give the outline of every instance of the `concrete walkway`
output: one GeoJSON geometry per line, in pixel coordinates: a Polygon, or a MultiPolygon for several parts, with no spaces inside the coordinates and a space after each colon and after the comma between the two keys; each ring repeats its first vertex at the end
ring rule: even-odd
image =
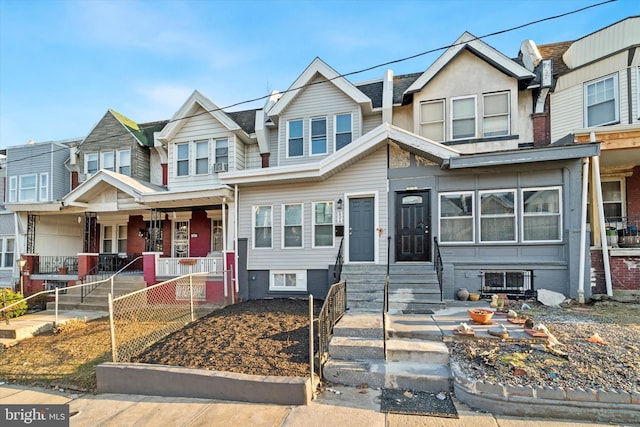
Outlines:
{"type": "Polygon", "coordinates": [[[165,427],[196,426],[307,427],[343,426],[358,427],[417,427],[454,426],[499,427],[557,426],[568,427],[611,425],[577,421],[519,418],[475,412],[457,403],[460,419],[453,419],[412,415],[380,413],[380,390],[368,390],[364,394],[359,389],[348,387],[334,387],[309,405],[299,406],[285,406],[196,399],[115,394],[87,395],[71,394],[59,391],[8,385],[0,385],[0,425],[2,425],[2,406],[12,404],[32,405],[49,404],[69,404],[70,426],[76,427],[131,426],[161,426],[165,427]]]}

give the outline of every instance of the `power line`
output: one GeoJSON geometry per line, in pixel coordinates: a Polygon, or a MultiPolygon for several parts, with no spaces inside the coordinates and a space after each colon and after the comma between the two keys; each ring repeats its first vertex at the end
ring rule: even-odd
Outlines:
{"type": "MultiPolygon", "coordinates": [[[[281,95],[318,84],[323,84],[338,79],[362,73],[386,66],[406,61],[460,45],[469,43],[470,41],[479,40],[513,31],[540,23],[557,19],[610,3],[616,2],[618,0],[606,0],[601,2],[560,14],[532,21],[526,23],[473,38],[465,42],[455,43],[439,47],[398,59],[389,61],[347,73],[337,75],[329,79],[313,82],[306,83],[300,86],[287,89],[277,94],[281,95]]],[[[247,100],[242,101],[225,106],[207,110],[191,115],[168,120],[165,126],[171,123],[196,117],[206,114],[231,108],[241,105],[263,100],[269,98],[273,94],[269,94],[247,100]]],[[[59,151],[66,150],[70,147],[66,147],[13,160],[7,160],[6,164],[26,160],[43,155],[47,155],[59,151]]],[[[129,131],[124,133],[111,135],[102,139],[99,139],[93,142],[102,142],[114,138],[131,134],[129,131]]],[[[84,139],[80,145],[84,143],[84,139]]]]}

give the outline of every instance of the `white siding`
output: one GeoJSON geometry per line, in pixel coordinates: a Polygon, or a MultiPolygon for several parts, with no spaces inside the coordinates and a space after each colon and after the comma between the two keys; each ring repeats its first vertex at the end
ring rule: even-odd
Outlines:
{"type": "Polygon", "coordinates": [[[239,138],[235,138],[235,145],[234,143],[235,151],[235,161],[233,162],[233,166],[229,165],[230,170],[241,170],[245,169],[246,159],[246,145],[237,139],[239,138]]]}
{"type": "Polygon", "coordinates": [[[258,144],[252,144],[246,146],[245,169],[253,169],[262,167],[262,160],[258,144]]]}
{"type": "MultiPolygon", "coordinates": [[[[376,200],[378,216],[375,220],[375,226],[386,230],[381,234],[376,233],[378,240],[378,262],[382,264],[386,263],[387,221],[386,147],[381,149],[324,182],[310,182],[293,184],[247,187],[241,188],[239,194],[239,237],[248,239],[248,269],[255,270],[292,269],[325,269],[335,262],[340,238],[335,238],[334,247],[328,248],[312,248],[312,202],[335,201],[342,198],[347,206],[345,194],[360,193],[372,194],[377,192],[376,200]],[[282,227],[281,208],[284,203],[304,203],[303,229],[304,235],[304,249],[281,249],[282,227]],[[273,205],[272,241],[273,249],[253,249],[252,208],[256,205],[273,205]]],[[[345,206],[345,219],[347,214],[345,206]]]]}
{"type": "Polygon", "coordinates": [[[363,129],[362,133],[363,135],[367,133],[378,126],[382,123],[382,113],[375,113],[377,114],[367,116],[363,118],[363,129]]]}
{"type": "MultiPolygon", "coordinates": [[[[312,84],[301,91],[298,95],[287,107],[279,119],[279,127],[278,156],[277,165],[294,164],[317,161],[321,156],[309,156],[310,133],[309,122],[312,117],[327,117],[327,140],[328,150],[327,155],[333,153],[334,114],[352,113],[352,123],[353,141],[361,136],[362,120],[359,106],[348,96],[330,82],[318,75],[312,80],[312,84]],[[304,156],[290,159],[286,158],[287,121],[303,119],[304,156]]],[[[272,156],[276,153],[272,150],[272,156]]]]}
{"type": "MultiPolygon", "coordinates": [[[[39,215],[37,225],[37,230],[35,242],[35,252],[42,256],[63,255],[75,255],[83,250],[83,232],[82,225],[77,222],[78,215],[57,215],[53,216],[39,215]]],[[[27,224],[25,215],[22,220],[23,224],[27,224]]]]}

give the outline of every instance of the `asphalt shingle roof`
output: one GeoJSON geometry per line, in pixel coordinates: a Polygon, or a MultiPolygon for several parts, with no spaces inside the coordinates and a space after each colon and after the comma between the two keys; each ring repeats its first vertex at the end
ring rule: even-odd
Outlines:
{"type": "Polygon", "coordinates": [[[256,109],[248,110],[232,112],[225,112],[228,116],[238,124],[246,133],[250,135],[255,132],[255,120],[257,108],[256,109]]]}
{"type": "Polygon", "coordinates": [[[564,41],[566,42],[561,42],[543,45],[539,45],[538,49],[541,55],[545,59],[553,59],[553,75],[557,77],[566,73],[570,71],[569,67],[563,62],[562,56],[567,50],[571,45],[574,41],[564,41]]]}

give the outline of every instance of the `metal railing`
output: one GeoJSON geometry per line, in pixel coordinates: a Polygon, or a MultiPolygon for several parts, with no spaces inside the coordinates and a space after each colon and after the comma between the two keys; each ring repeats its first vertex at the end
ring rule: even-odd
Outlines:
{"type": "Polygon", "coordinates": [[[207,273],[195,273],[175,278],[116,298],[109,294],[109,309],[113,362],[127,362],[139,355],[148,347],[170,334],[182,328],[187,324],[217,309],[220,305],[210,305],[199,303],[205,293],[207,273]]]}
{"type": "Polygon", "coordinates": [[[387,273],[384,290],[383,312],[382,314],[383,336],[383,354],[384,360],[387,360],[387,318],[389,307],[389,286],[390,278],[389,273],[387,273]]]}
{"type": "MultiPolygon", "coordinates": [[[[347,299],[347,284],[345,280],[332,285],[328,292],[318,317],[318,348],[317,352],[318,364],[318,376],[322,380],[322,367],[328,356],[329,346],[329,342],[334,326],[342,317],[346,311],[347,299]]],[[[309,345],[313,346],[313,340],[309,345]]]]}
{"type": "MultiPolygon", "coordinates": [[[[114,273],[104,271],[105,268],[115,265],[110,263],[106,265],[102,265],[99,263],[89,271],[85,277],[89,277],[98,278],[98,280],[86,283],[80,290],[81,295],[81,303],[83,303],[86,296],[87,296],[101,285],[107,282],[110,282],[110,291],[113,296],[114,292],[114,278],[131,266],[143,258],[141,255],[132,259],[129,262],[114,273]],[[100,278],[98,277],[109,274],[111,274],[105,278],[100,278]],[[95,274],[91,273],[95,270],[95,274]]],[[[130,257],[124,259],[130,259],[130,257]]]]}
{"type": "Polygon", "coordinates": [[[340,282],[341,278],[341,272],[344,261],[343,256],[343,247],[344,239],[343,237],[340,243],[338,252],[334,266],[334,270],[333,273],[334,279],[333,283],[337,283],[340,282]]]}
{"type": "Polygon", "coordinates": [[[434,268],[436,272],[438,280],[440,293],[440,298],[443,302],[443,263],[440,251],[438,242],[437,237],[434,237],[434,247],[435,251],[434,262],[434,268]]]}
{"type": "Polygon", "coordinates": [[[168,276],[179,276],[194,273],[204,272],[213,273],[219,273],[225,267],[221,256],[216,257],[168,258],[160,257],[156,259],[156,275],[161,277],[168,276]]]}
{"type": "Polygon", "coordinates": [[[640,247],[640,216],[626,216],[624,217],[609,217],[605,218],[605,222],[607,229],[607,231],[612,233],[613,241],[608,244],[613,244],[617,243],[619,247],[628,248],[635,248],[640,247]]]}
{"type": "Polygon", "coordinates": [[[78,256],[39,256],[37,262],[37,274],[78,274],[78,256]]]}

